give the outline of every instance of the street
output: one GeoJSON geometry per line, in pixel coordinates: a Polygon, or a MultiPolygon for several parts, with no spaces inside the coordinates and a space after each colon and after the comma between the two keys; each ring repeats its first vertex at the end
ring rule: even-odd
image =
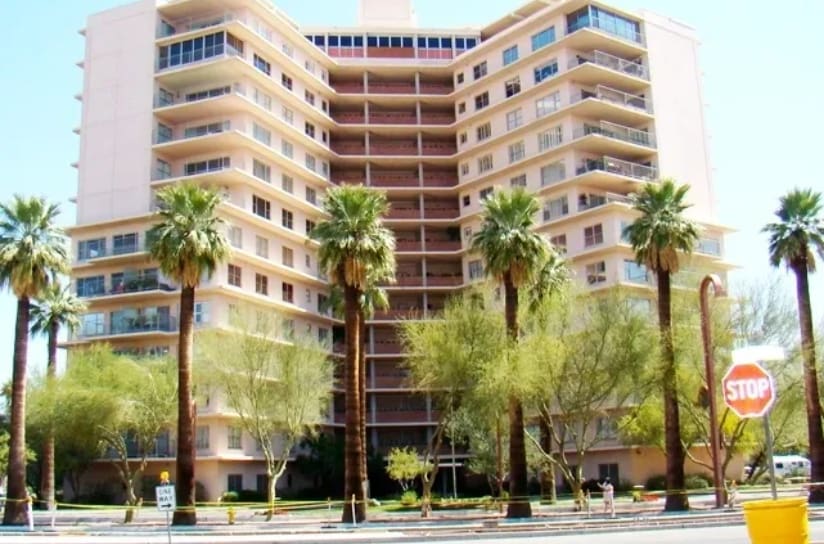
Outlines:
{"type": "MultiPolygon", "coordinates": [[[[413,544],[435,542],[446,544],[462,544],[466,542],[497,544],[504,542],[515,542],[519,544],[579,544],[586,541],[599,542],[608,541],[612,544],[659,544],[663,542],[678,544],[750,544],[744,525],[736,526],[668,529],[664,530],[636,530],[621,532],[582,532],[566,535],[518,535],[495,533],[480,535],[474,532],[459,536],[406,536],[397,532],[365,529],[342,532],[319,533],[235,534],[204,534],[190,535],[173,533],[171,542],[179,544],[222,544],[295,543],[306,544],[310,543],[391,542],[401,542],[413,544]]],[[[98,544],[165,544],[168,538],[162,530],[149,533],[126,535],[90,535],[86,534],[1,536],[4,544],[50,544],[54,543],[77,544],[83,543],[98,544]]],[[[824,543],[824,521],[810,523],[812,543],[824,543]]]]}

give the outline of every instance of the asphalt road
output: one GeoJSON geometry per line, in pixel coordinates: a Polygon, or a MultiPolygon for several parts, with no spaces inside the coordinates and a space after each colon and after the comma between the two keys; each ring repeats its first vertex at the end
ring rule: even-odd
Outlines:
{"type": "MultiPolygon", "coordinates": [[[[469,533],[453,537],[416,537],[408,539],[395,532],[362,530],[320,534],[316,533],[231,535],[225,534],[206,534],[196,535],[172,534],[172,542],[179,544],[272,544],[343,543],[358,542],[419,544],[437,542],[441,544],[462,544],[466,542],[496,544],[512,542],[518,544],[579,544],[583,542],[607,542],[611,544],[659,544],[663,542],[674,544],[750,544],[745,527],[739,526],[630,531],[622,532],[557,535],[546,536],[540,535],[517,536],[509,534],[494,534],[482,535],[469,533]]],[[[167,534],[157,531],[142,534],[93,536],[85,534],[43,535],[12,536],[7,534],[1,537],[3,544],[64,544],[166,544],[167,534]]],[[[824,521],[811,523],[811,543],[824,543],[824,521]]]]}

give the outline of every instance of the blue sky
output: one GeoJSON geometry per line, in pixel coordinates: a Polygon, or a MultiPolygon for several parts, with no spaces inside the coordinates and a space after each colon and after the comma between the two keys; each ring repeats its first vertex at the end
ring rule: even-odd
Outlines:
{"type": "MultiPolygon", "coordinates": [[[[734,283],[770,275],[761,226],[770,221],[780,195],[796,185],[824,191],[822,132],[824,128],[824,70],[821,66],[821,22],[824,18],[824,0],[786,0],[772,9],[760,9],[758,3],[742,0],[610,0],[614,5],[631,10],[642,8],[662,13],[696,28],[702,41],[701,62],[705,74],[704,89],[719,220],[739,231],[727,238],[727,258],[742,267],[731,276],[734,283]]],[[[62,204],[66,225],[74,222],[74,207],[67,201],[76,191],[77,173],[70,165],[78,155],[78,137],[71,132],[80,123],[80,104],[72,97],[82,89],[82,71],[74,64],[83,58],[84,39],[77,33],[89,14],[125,3],[121,0],[15,0],[4,5],[9,22],[4,43],[17,45],[0,58],[0,72],[7,81],[0,106],[0,119],[6,119],[7,130],[0,138],[0,157],[6,169],[0,188],[0,200],[6,201],[14,192],[43,195],[62,204]]],[[[416,0],[415,5],[421,27],[460,27],[487,23],[521,4],[510,0],[416,0]]],[[[356,0],[282,0],[276,4],[300,24],[350,26],[355,22],[356,0]]],[[[0,296],[0,315],[7,315],[0,328],[0,381],[10,377],[14,310],[14,300],[6,293],[0,296]]],[[[812,303],[819,322],[824,314],[824,262],[813,279],[812,303]]],[[[32,344],[30,364],[37,369],[44,365],[45,343],[38,341],[32,344]]],[[[793,292],[789,276],[782,270],[789,292],[793,292]]]]}

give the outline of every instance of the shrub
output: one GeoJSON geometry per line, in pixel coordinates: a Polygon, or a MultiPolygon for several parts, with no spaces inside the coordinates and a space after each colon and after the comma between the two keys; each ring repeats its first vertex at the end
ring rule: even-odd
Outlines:
{"type": "Polygon", "coordinates": [[[655,475],[650,477],[647,481],[645,485],[645,490],[650,491],[657,491],[666,489],[666,475],[655,475]]]}
{"type": "Polygon", "coordinates": [[[238,493],[234,491],[227,491],[222,494],[221,498],[221,502],[237,502],[238,500],[238,493]]]}
{"type": "Polygon", "coordinates": [[[689,490],[692,489],[709,489],[712,485],[707,476],[703,474],[692,474],[685,477],[685,488],[689,490]]]}
{"type": "Polygon", "coordinates": [[[418,499],[417,493],[413,490],[406,490],[402,495],[400,499],[401,505],[409,507],[417,505],[418,499]]]}
{"type": "Polygon", "coordinates": [[[262,502],[267,502],[267,493],[263,492],[260,492],[256,490],[245,489],[240,491],[237,495],[237,501],[247,503],[262,502]]]}

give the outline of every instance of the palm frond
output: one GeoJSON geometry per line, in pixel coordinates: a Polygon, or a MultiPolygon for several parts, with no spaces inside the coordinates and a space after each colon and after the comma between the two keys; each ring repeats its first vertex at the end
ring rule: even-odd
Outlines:
{"type": "Polygon", "coordinates": [[[779,220],[768,224],[761,230],[769,235],[769,255],[772,266],[777,267],[783,262],[789,267],[804,267],[809,273],[816,270],[816,254],[824,260],[824,222],[822,194],[809,189],[795,189],[780,198],[780,205],[775,214],[779,220]]]}
{"type": "Polygon", "coordinates": [[[49,285],[35,301],[31,308],[31,334],[49,335],[53,323],[66,328],[70,331],[76,331],[80,325],[80,315],[86,310],[86,304],[72,293],[69,286],[64,287],[56,282],[49,285]]]}

